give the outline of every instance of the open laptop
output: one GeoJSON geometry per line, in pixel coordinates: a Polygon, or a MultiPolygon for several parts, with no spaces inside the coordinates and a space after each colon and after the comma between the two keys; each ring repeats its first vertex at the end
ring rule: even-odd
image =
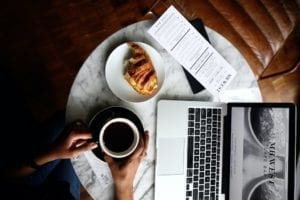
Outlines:
{"type": "Polygon", "coordinates": [[[156,141],[157,159],[155,175],[155,199],[187,200],[192,199],[221,199],[240,200],[269,199],[294,199],[295,148],[296,134],[297,130],[296,126],[299,119],[296,115],[296,105],[285,103],[223,103],[171,100],[159,100],[157,108],[157,136],[156,141]]]}

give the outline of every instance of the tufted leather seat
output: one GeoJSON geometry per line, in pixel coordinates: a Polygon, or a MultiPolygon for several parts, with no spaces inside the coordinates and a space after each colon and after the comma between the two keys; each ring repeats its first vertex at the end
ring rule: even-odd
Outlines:
{"type": "Polygon", "coordinates": [[[289,98],[281,98],[280,96],[273,98],[264,96],[264,91],[262,91],[265,100],[280,101],[297,101],[300,93],[298,85],[300,84],[299,70],[295,68],[300,64],[300,11],[299,6],[296,1],[288,0],[231,0],[203,0],[199,1],[193,0],[159,0],[152,6],[152,12],[160,16],[170,4],[174,5],[187,19],[191,20],[197,18],[201,18],[205,25],[220,33],[230,41],[243,55],[247,61],[260,84],[276,84],[275,78],[290,76],[297,76],[294,80],[295,84],[289,85],[290,87],[295,86],[296,93],[289,98]],[[291,73],[296,73],[296,75],[291,75],[291,73]]]}

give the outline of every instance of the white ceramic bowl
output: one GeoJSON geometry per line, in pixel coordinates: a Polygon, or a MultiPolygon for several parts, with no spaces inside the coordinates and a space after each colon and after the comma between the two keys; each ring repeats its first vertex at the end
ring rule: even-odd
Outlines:
{"type": "Polygon", "coordinates": [[[142,102],[150,99],[158,93],[164,81],[165,74],[163,61],[160,55],[154,48],[149,45],[145,43],[139,42],[133,42],[140,45],[148,54],[151,60],[156,72],[158,79],[158,87],[154,93],[150,95],[143,95],[134,90],[129,83],[125,80],[124,75],[126,68],[124,64],[126,59],[130,58],[130,50],[127,44],[128,43],[124,43],[115,48],[109,56],[106,62],[105,71],[106,80],[109,87],[114,94],[121,99],[130,102],[142,102]]]}

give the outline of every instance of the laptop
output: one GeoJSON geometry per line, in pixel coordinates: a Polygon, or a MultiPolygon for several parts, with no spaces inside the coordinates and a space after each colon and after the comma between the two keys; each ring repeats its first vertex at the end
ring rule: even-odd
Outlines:
{"type": "Polygon", "coordinates": [[[157,107],[156,163],[155,170],[155,199],[190,200],[205,199],[209,200],[220,199],[240,200],[269,199],[294,199],[296,143],[297,124],[299,124],[295,105],[287,103],[227,103],[192,101],[174,100],[159,100],[157,107]]]}

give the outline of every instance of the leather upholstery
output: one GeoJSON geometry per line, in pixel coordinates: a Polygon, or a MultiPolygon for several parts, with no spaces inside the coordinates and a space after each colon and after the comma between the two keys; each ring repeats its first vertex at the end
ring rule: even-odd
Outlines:
{"type": "Polygon", "coordinates": [[[300,63],[295,69],[289,72],[263,79],[258,82],[260,87],[261,93],[263,94],[264,100],[264,101],[271,102],[277,101],[280,102],[293,102],[298,104],[299,106],[300,102],[300,63]]]}
{"type": "Polygon", "coordinates": [[[174,5],[187,19],[191,20],[197,18],[201,18],[205,25],[213,29],[221,34],[231,42],[243,55],[251,67],[257,79],[261,79],[291,71],[300,63],[300,11],[297,2],[290,0],[223,0],[160,0],[153,5],[152,12],[160,16],[170,4],[174,5]]]}

